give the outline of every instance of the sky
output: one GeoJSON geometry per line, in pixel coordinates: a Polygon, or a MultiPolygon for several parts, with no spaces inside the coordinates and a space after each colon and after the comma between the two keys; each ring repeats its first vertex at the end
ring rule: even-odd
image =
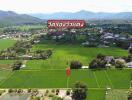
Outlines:
{"type": "Polygon", "coordinates": [[[132,0],[0,0],[0,10],[9,11],[14,11],[18,13],[27,13],[25,14],[32,13],[47,13],[64,12],[76,12],[82,10],[84,10],[96,12],[132,12],[132,0]]]}

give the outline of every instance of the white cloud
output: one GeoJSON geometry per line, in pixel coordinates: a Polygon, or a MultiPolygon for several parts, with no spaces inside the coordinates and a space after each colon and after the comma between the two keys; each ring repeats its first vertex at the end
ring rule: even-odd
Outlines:
{"type": "Polygon", "coordinates": [[[15,11],[19,13],[48,13],[64,11],[73,12],[81,10],[85,10],[97,12],[117,12],[128,11],[132,11],[132,0],[0,0],[0,10],[10,10],[15,11]]]}

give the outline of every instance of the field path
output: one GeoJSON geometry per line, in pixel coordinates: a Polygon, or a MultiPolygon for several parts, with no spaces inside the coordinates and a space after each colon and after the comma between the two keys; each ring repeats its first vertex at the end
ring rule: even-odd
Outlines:
{"type": "Polygon", "coordinates": [[[106,76],[108,80],[112,87],[113,88],[114,88],[113,84],[111,80],[108,75],[107,71],[105,71],[106,76]]]}
{"type": "Polygon", "coordinates": [[[7,77],[5,79],[1,80],[0,85],[0,86],[6,82],[6,80],[7,80],[16,72],[12,72],[10,73],[9,73],[7,77]]]}
{"type": "Polygon", "coordinates": [[[93,72],[95,78],[98,88],[100,88],[100,86],[98,82],[98,80],[96,76],[95,72],[93,72]]]}

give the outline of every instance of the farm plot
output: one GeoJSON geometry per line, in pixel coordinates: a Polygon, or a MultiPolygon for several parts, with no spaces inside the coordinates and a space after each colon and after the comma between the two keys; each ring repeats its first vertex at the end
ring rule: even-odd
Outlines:
{"type": "Polygon", "coordinates": [[[9,78],[9,76],[13,73],[11,71],[5,70],[0,70],[0,84],[2,84],[5,80],[9,78]]]}
{"type": "MultiPolygon", "coordinates": [[[[5,88],[67,88],[67,78],[65,74],[65,70],[47,70],[39,71],[27,70],[23,70],[21,71],[17,71],[2,84],[1,85],[0,87],[5,88]],[[11,83],[13,84],[10,84],[11,83]]],[[[124,88],[128,88],[130,83],[130,70],[106,70],[106,72],[105,74],[105,71],[100,71],[82,70],[73,70],[69,80],[68,83],[68,88],[71,88],[76,81],[78,81],[86,83],[88,86],[88,88],[92,88],[99,89],[105,88],[108,86],[112,88],[118,88],[116,89],[124,88]],[[104,76],[103,75],[99,76],[100,72],[102,74],[104,74],[104,76]],[[107,77],[103,77],[106,76],[106,74],[107,73],[107,77]],[[115,75],[117,77],[112,77],[115,75]],[[122,78],[126,77],[125,78],[125,79],[122,78]]]]}
{"type": "Polygon", "coordinates": [[[89,89],[88,92],[87,99],[85,100],[105,100],[105,90],[103,89],[89,89]]]}
{"type": "MultiPolygon", "coordinates": [[[[99,70],[93,71],[88,69],[82,70],[72,70],[71,75],[69,79],[66,77],[65,68],[69,66],[71,61],[74,60],[78,60],[84,65],[88,65],[91,60],[93,59],[100,53],[107,55],[118,57],[119,56],[126,56],[128,55],[127,51],[117,48],[87,48],[77,45],[59,45],[48,43],[44,44],[38,44],[33,47],[32,50],[52,49],[53,50],[53,54],[49,59],[45,60],[31,60],[26,62],[26,67],[22,69],[19,71],[9,72],[11,71],[1,71],[0,74],[0,88],[68,88],[72,88],[73,84],[77,81],[83,82],[87,84],[88,88],[88,100],[105,100],[105,91],[106,87],[110,87],[113,89],[128,89],[130,84],[130,74],[132,73],[132,69],[114,70],[99,70]]],[[[6,61],[2,60],[4,61],[0,61],[0,64],[10,64],[13,62],[11,61],[6,61]]]]}
{"type": "Polygon", "coordinates": [[[13,46],[13,45],[16,41],[15,40],[7,39],[0,39],[0,50],[6,49],[7,48],[13,46]]]}
{"type": "Polygon", "coordinates": [[[77,60],[81,62],[84,65],[88,65],[90,61],[94,59],[97,55],[98,54],[100,53],[112,56],[127,56],[128,54],[126,50],[124,50],[117,48],[87,48],[77,45],[59,45],[48,43],[44,44],[38,44],[33,47],[32,50],[38,50],[47,49],[51,49],[53,50],[53,54],[49,59],[45,60],[35,61],[37,60],[32,61],[28,61],[27,64],[26,70],[27,69],[36,69],[40,68],[41,70],[50,69],[64,69],[69,66],[71,61],[73,60],[77,60]],[[36,65],[35,63],[36,61],[36,65]]]}

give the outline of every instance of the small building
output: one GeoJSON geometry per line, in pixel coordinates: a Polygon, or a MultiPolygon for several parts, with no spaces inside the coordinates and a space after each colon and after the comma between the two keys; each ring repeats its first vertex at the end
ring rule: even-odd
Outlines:
{"type": "Polygon", "coordinates": [[[115,58],[115,62],[119,61],[123,63],[127,63],[126,62],[124,59],[120,58],[116,59],[115,58]]]}
{"type": "Polygon", "coordinates": [[[88,66],[83,66],[80,68],[84,69],[88,69],[90,67],[88,66]]]}
{"type": "Polygon", "coordinates": [[[19,58],[26,59],[30,59],[34,58],[30,55],[21,55],[23,56],[19,56],[19,58]]]}
{"type": "Polygon", "coordinates": [[[23,66],[22,64],[20,68],[25,68],[26,66],[24,63],[23,66]]]}
{"type": "Polygon", "coordinates": [[[128,62],[130,63],[127,63],[127,67],[130,68],[132,68],[132,62],[128,62]]]}
{"type": "Polygon", "coordinates": [[[106,62],[109,63],[113,60],[114,60],[114,57],[112,56],[106,56],[105,59],[106,62]]]}
{"type": "Polygon", "coordinates": [[[83,42],[82,45],[87,45],[91,44],[87,41],[85,42],[83,42]]]}

